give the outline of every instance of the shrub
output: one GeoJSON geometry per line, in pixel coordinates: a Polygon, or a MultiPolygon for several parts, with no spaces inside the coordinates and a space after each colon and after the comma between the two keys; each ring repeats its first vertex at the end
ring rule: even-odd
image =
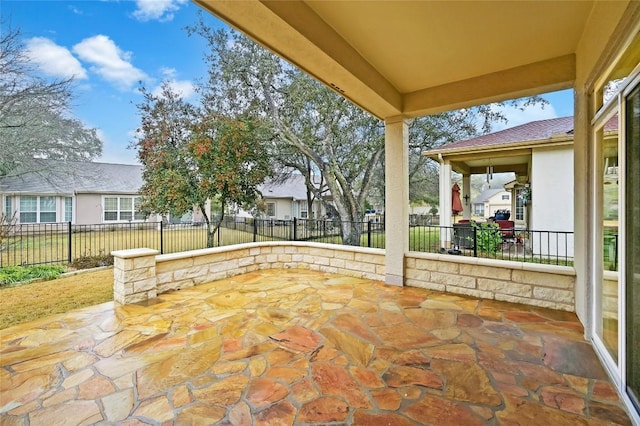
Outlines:
{"type": "Polygon", "coordinates": [[[76,269],[88,269],[105,266],[110,266],[114,264],[114,259],[112,255],[104,253],[105,252],[101,250],[98,254],[93,254],[93,255],[89,252],[79,257],[74,259],[70,264],[70,266],[76,269]]]}
{"type": "Polygon", "coordinates": [[[37,279],[49,280],[57,278],[58,276],[66,271],[64,267],[57,265],[38,265],[36,266],[13,266],[0,268],[0,286],[6,286],[17,283],[37,279]]]}
{"type": "Polygon", "coordinates": [[[478,252],[493,254],[497,253],[500,249],[502,244],[502,235],[499,227],[497,224],[487,223],[474,223],[473,226],[477,228],[476,235],[476,243],[478,252]]]}

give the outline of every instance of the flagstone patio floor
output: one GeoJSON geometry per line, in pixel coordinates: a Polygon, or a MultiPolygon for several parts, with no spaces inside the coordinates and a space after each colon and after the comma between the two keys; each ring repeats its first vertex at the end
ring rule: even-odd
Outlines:
{"type": "Polygon", "coordinates": [[[255,272],[161,295],[151,303],[120,306],[109,303],[58,315],[0,331],[0,425],[74,425],[78,424],[159,425],[217,424],[234,425],[341,424],[382,425],[568,425],[631,424],[618,398],[574,314],[513,304],[440,293],[416,288],[399,288],[363,279],[303,270],[273,270],[255,272]]]}

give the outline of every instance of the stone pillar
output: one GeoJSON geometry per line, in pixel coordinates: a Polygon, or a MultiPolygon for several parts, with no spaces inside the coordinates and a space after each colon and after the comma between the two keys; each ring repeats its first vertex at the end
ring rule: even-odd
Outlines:
{"type": "Polygon", "coordinates": [[[385,223],[386,233],[385,280],[387,284],[404,286],[404,268],[405,254],[408,250],[409,216],[408,146],[408,123],[404,117],[393,117],[385,121],[385,223]]]}
{"type": "Polygon", "coordinates": [[[144,301],[157,297],[156,256],[160,251],[146,248],[135,249],[115,251],[111,253],[114,257],[114,301],[122,305],[144,301]]]}
{"type": "MultiPolygon", "coordinates": [[[[470,220],[472,212],[471,195],[471,185],[470,174],[463,174],[461,199],[463,206],[463,219],[470,220]]],[[[514,211],[512,216],[516,216],[514,211]]]]}
{"type": "Polygon", "coordinates": [[[439,225],[445,228],[441,228],[440,234],[441,247],[445,248],[449,248],[451,244],[451,232],[450,228],[452,225],[451,216],[452,218],[452,197],[451,168],[450,161],[444,159],[440,161],[439,176],[439,225]]]}

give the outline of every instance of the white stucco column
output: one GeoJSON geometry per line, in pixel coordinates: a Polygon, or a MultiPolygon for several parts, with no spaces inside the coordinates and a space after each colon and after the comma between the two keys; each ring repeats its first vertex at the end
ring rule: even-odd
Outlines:
{"type": "Polygon", "coordinates": [[[451,234],[450,229],[446,228],[452,226],[452,198],[451,187],[452,189],[451,178],[451,166],[449,160],[444,159],[440,161],[439,180],[439,225],[442,227],[440,233],[440,244],[442,248],[449,248],[451,243],[451,234]]]}
{"type": "Polygon", "coordinates": [[[408,250],[409,198],[408,159],[408,123],[404,117],[394,117],[385,121],[385,226],[386,238],[385,279],[387,284],[402,286],[404,282],[404,262],[405,254],[408,250]]]}
{"type": "Polygon", "coordinates": [[[470,220],[471,218],[472,207],[471,200],[471,182],[469,174],[464,174],[462,182],[462,190],[461,199],[463,207],[463,219],[470,220]]]}
{"type": "MultiPolygon", "coordinates": [[[[574,257],[574,267],[576,271],[575,300],[576,313],[583,324],[586,338],[590,338],[594,319],[592,314],[595,258],[593,248],[595,235],[598,235],[599,230],[596,218],[595,198],[593,192],[593,167],[592,161],[593,149],[593,143],[590,136],[591,130],[589,112],[589,98],[584,88],[576,88],[574,98],[574,151],[573,164],[574,181],[573,195],[574,257]]],[[[532,203],[536,202],[534,197],[532,203]]]]}

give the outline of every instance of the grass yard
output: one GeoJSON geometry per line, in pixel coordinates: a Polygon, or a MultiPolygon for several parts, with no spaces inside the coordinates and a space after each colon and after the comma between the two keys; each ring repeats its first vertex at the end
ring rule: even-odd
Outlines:
{"type": "Polygon", "coordinates": [[[0,288],[0,330],[8,327],[51,315],[65,312],[79,308],[99,304],[113,300],[113,268],[101,269],[103,270],[85,272],[74,275],[53,280],[30,283],[12,287],[0,288]]]}

